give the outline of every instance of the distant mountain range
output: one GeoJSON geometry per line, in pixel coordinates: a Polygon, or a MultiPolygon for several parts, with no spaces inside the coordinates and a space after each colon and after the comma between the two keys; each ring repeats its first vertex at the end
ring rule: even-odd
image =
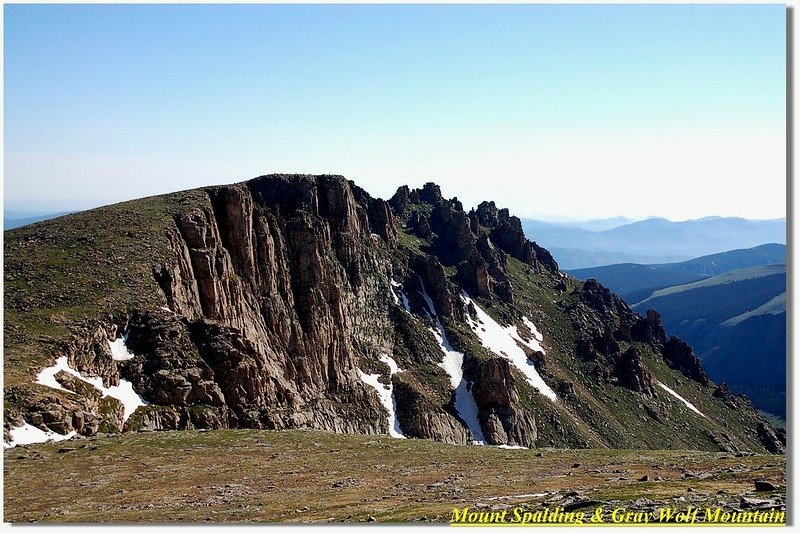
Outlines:
{"type": "Polygon", "coordinates": [[[602,231],[610,229],[635,222],[635,220],[622,216],[616,216],[618,217],[599,219],[593,219],[581,221],[548,222],[546,223],[555,226],[567,227],[587,230],[592,231],[602,231]]]}
{"type": "Polygon", "coordinates": [[[734,392],[747,394],[756,406],[785,419],[786,369],[786,286],[785,245],[771,244],[747,249],[711,255],[680,263],[653,265],[624,264],[570,271],[580,279],[594,278],[620,294],[641,314],[652,308],[660,312],[667,333],[681,336],[690,343],[711,377],[715,380],[728,383],[734,392]]]}
{"type": "Polygon", "coordinates": [[[580,279],[596,279],[630,303],[634,304],[648,297],[654,291],[668,287],[685,284],[719,275],[738,269],[756,266],[782,264],[786,262],[786,245],[773,243],[745,249],[741,249],[699,257],[688,261],[672,263],[652,264],[624,263],[588,268],[569,270],[569,273],[580,279]]]}
{"type": "Polygon", "coordinates": [[[645,263],[660,263],[682,261],[706,255],[755,246],[766,243],[786,243],[786,222],[784,218],[769,220],[750,220],[734,217],[706,217],[702,219],[674,222],[661,218],[652,218],[635,222],[625,223],[621,218],[592,221],[578,224],[546,222],[523,218],[523,228],[528,238],[549,249],[562,268],[568,270],[628,262],[645,263]]]}
{"type": "Polygon", "coordinates": [[[71,213],[72,212],[44,213],[6,210],[4,213],[3,222],[4,230],[8,230],[38,222],[51,219],[60,216],[71,213]]]}

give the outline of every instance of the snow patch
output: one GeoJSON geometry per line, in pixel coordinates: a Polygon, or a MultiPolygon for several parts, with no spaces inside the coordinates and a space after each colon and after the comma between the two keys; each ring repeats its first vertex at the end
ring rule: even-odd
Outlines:
{"type": "Polygon", "coordinates": [[[423,282],[421,277],[418,274],[418,278],[423,291],[419,294],[421,294],[426,304],[427,309],[426,312],[431,319],[435,319],[437,317],[434,304],[433,304],[432,300],[426,290],[423,282]]]}
{"type": "Polygon", "coordinates": [[[62,357],[58,358],[53,366],[43,369],[37,376],[35,383],[43,385],[73,394],[75,393],[65,388],[55,379],[55,375],[62,370],[73,375],[77,373],[68,366],[66,355],[62,357]]]}
{"type": "Polygon", "coordinates": [[[469,297],[467,293],[462,291],[461,299],[466,306],[473,305],[476,312],[476,318],[471,317],[469,312],[465,313],[467,322],[485,347],[494,353],[507,359],[525,376],[529,384],[552,401],[557,401],[557,397],[554,391],[544,381],[519,344],[520,343],[535,351],[545,352],[540,343],[543,338],[541,334],[527,317],[523,317],[523,323],[532,331],[534,338],[527,341],[521,338],[515,326],[504,327],[499,324],[484,311],[469,297]]]}
{"type": "Polygon", "coordinates": [[[127,332],[123,337],[118,338],[112,342],[113,341],[107,341],[111,350],[112,358],[117,361],[123,361],[132,359],[134,356],[128,349],[126,343],[128,336],[127,332]]]}
{"type": "Polygon", "coordinates": [[[427,312],[431,319],[435,321],[435,328],[428,328],[434,336],[444,355],[442,362],[438,364],[449,375],[451,386],[455,392],[454,406],[460,418],[466,424],[473,439],[472,443],[478,445],[486,444],[478,418],[478,410],[471,389],[471,383],[464,379],[462,369],[464,354],[453,349],[447,338],[442,324],[436,315],[433,303],[425,288],[420,277],[421,293],[428,308],[427,312]]]}
{"type": "Polygon", "coordinates": [[[125,422],[129,417],[138,407],[149,404],[135,392],[130,381],[121,378],[119,385],[105,387],[101,377],[86,377],[68,365],[68,360],[66,355],[58,358],[53,366],[46,368],[40,372],[36,379],[36,383],[71,393],[73,392],[66,389],[55,379],[55,375],[62,370],[93,386],[101,392],[103,397],[110,396],[120,401],[124,406],[123,422],[125,422]]]}
{"type": "Polygon", "coordinates": [[[390,292],[393,298],[395,304],[400,305],[405,309],[405,311],[410,313],[410,306],[408,298],[404,288],[402,284],[398,282],[393,279],[390,280],[391,286],[390,292]]]}
{"type": "Polygon", "coordinates": [[[543,336],[536,327],[526,316],[522,316],[522,321],[525,326],[532,332],[534,339],[541,343],[543,340],[543,336]]]}
{"type": "Polygon", "coordinates": [[[10,442],[3,442],[4,448],[11,448],[19,445],[23,445],[48,442],[49,441],[63,441],[73,438],[77,433],[73,431],[65,435],[62,435],[51,430],[44,431],[26,422],[23,426],[10,429],[9,433],[11,438],[10,442]]]}
{"type": "MultiPolygon", "coordinates": [[[[497,448],[510,449],[528,449],[528,448],[524,446],[510,445],[500,444],[502,445],[497,445],[497,448]]],[[[529,495],[523,495],[526,496],[531,496],[529,495]]]]}
{"type": "Polygon", "coordinates": [[[168,312],[172,312],[172,311],[169,307],[163,306],[161,307],[160,308],[160,309],[168,312]]]}
{"type": "Polygon", "coordinates": [[[389,385],[385,385],[379,381],[381,374],[367,374],[358,369],[360,379],[366,384],[374,388],[377,392],[382,405],[385,407],[389,414],[388,418],[389,426],[389,435],[395,438],[406,438],[402,432],[396,414],[396,400],[393,391],[393,386],[391,383],[391,376],[402,371],[390,356],[383,354],[379,359],[390,367],[390,378],[389,385]]]}
{"type": "Polygon", "coordinates": [[[682,402],[691,410],[704,418],[706,416],[701,412],[691,403],[676,392],[661,382],[658,382],[658,385],[668,393],[682,402]]]}

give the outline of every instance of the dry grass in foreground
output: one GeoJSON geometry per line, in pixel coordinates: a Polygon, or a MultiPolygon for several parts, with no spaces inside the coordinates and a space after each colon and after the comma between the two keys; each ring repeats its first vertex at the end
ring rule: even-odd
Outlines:
{"type": "Polygon", "coordinates": [[[685,451],[510,449],[449,445],[423,440],[397,440],[386,437],[344,435],[313,431],[224,430],[205,432],[160,432],[87,439],[5,450],[5,521],[92,522],[216,522],[447,521],[455,505],[494,510],[522,504],[533,509],[560,506],[587,500],[642,509],[662,504],[680,507],[714,504],[736,509],[743,497],[772,498],[772,504],[785,502],[785,457],[685,451]],[[765,496],[753,493],[754,480],[766,480],[780,489],[765,496]]]}

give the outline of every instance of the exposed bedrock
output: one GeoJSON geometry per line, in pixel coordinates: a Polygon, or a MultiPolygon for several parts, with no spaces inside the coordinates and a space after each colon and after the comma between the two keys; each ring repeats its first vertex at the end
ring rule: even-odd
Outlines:
{"type": "Polygon", "coordinates": [[[469,436],[465,427],[447,409],[447,400],[439,393],[422,384],[407,372],[393,376],[394,391],[397,407],[397,416],[404,434],[408,437],[427,438],[455,444],[468,444],[469,436]]]}
{"type": "MultiPolygon", "coordinates": [[[[138,257],[140,270],[154,275],[136,287],[153,292],[112,306],[115,314],[88,318],[88,324],[69,323],[72,338],[52,340],[52,355],[66,356],[69,366],[89,378],[100,377],[106,387],[126,381],[148,403],[124,421],[124,405],[64,371],[55,375],[56,383],[7,386],[5,432],[26,422],[57,433],[240,427],[273,429],[308,428],[367,434],[387,434],[392,413],[405,436],[466,445],[473,438],[466,427],[476,429],[470,394],[477,408],[477,421],[488,444],[534,447],[538,440],[545,445],[657,446],[754,449],[782,452],[782,434],[760,420],[749,404],[721,387],[681,387],[708,417],[686,414],[679,433],[666,413],[658,410],[655,375],[710,383],[689,346],[675,338],[667,339],[659,314],[651,310],[643,317],[593,279],[581,284],[561,273],[549,253],[524,236],[520,220],[489,201],[466,213],[458,198],[446,199],[432,182],[417,190],[401,186],[388,202],[374,198],[341,176],[271,176],[177,195],[158,218],[164,240],[145,243],[159,255],[138,257]],[[529,361],[508,360],[508,339],[531,327],[526,320],[533,321],[542,352],[529,353],[529,361]],[[521,373],[530,361],[557,395],[556,403],[534,391],[521,373]],[[133,358],[113,358],[109,343],[122,337],[133,358]],[[723,424],[733,439],[716,442],[703,435],[723,424]],[[477,323],[476,304],[503,327],[477,323]],[[476,298],[469,323],[461,293],[476,298]],[[719,402],[725,409],[707,409],[709,402],[719,402]],[[376,372],[385,390],[373,387],[376,372]]],[[[22,240],[7,251],[30,245],[22,240]]]]}
{"type": "MultiPolygon", "coordinates": [[[[332,176],[308,177],[269,176],[238,185],[208,189],[212,208],[197,208],[177,218],[176,227],[181,239],[173,239],[177,260],[161,269],[162,289],[181,315],[198,318],[187,325],[190,343],[183,348],[194,352],[204,366],[201,384],[211,375],[218,388],[198,393],[208,396],[207,405],[216,405],[222,398],[231,411],[232,426],[277,428],[308,427],[375,434],[386,429],[385,414],[375,395],[358,380],[356,370],[360,356],[374,359],[378,353],[390,353],[392,326],[386,310],[388,292],[387,261],[382,247],[375,246],[373,233],[389,245],[397,238],[388,203],[371,199],[344,178],[332,176]],[[196,280],[197,298],[192,284],[177,280],[196,280]]],[[[188,399],[187,378],[172,387],[177,406],[188,399]]],[[[150,382],[159,374],[143,370],[150,382]]]]}
{"type": "Polygon", "coordinates": [[[537,432],[534,417],[521,407],[510,365],[507,359],[495,357],[482,362],[478,365],[472,387],[472,392],[479,410],[479,417],[485,438],[489,444],[502,445],[500,444],[535,447],[537,432]]]}
{"type": "Polygon", "coordinates": [[[679,371],[688,377],[703,384],[707,384],[711,381],[703,369],[699,360],[693,353],[692,347],[678,337],[672,336],[664,345],[662,351],[662,356],[669,366],[679,371]]]}
{"type": "Polygon", "coordinates": [[[633,325],[630,330],[630,334],[633,340],[659,346],[663,346],[666,342],[666,334],[661,321],[661,315],[653,309],[646,310],[646,317],[640,317],[633,325]]]}
{"type": "Polygon", "coordinates": [[[655,379],[649,370],[645,365],[642,359],[638,348],[632,346],[621,356],[614,371],[620,385],[645,396],[651,397],[655,395],[655,379]]]}
{"type": "Polygon", "coordinates": [[[758,438],[770,453],[779,454],[785,453],[785,448],[786,442],[785,437],[785,433],[781,435],[772,428],[772,426],[764,422],[763,422],[758,425],[757,430],[758,438]]]}

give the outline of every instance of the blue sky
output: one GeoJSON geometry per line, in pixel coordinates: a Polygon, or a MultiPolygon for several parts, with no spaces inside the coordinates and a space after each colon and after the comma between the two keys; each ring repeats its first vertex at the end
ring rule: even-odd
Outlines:
{"type": "Polygon", "coordinates": [[[5,5],[5,208],[72,209],[215,183],[238,181],[269,172],[339,173],[351,178],[375,196],[389,197],[399,185],[435,180],[469,206],[489,197],[525,216],[568,217],[661,215],[677,219],[719,214],[766,218],[785,216],[785,7],[777,5],[370,5],[5,5]]]}

